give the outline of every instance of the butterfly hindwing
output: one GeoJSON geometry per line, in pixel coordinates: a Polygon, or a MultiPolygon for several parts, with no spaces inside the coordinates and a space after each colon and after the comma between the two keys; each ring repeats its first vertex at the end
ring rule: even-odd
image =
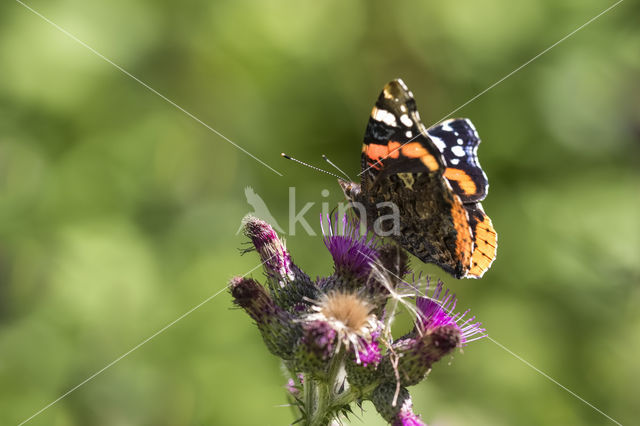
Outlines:
{"type": "Polygon", "coordinates": [[[470,120],[462,118],[450,119],[428,129],[427,134],[442,154],[446,167],[444,174],[455,192],[465,203],[482,201],[486,197],[488,189],[488,180],[479,163],[477,156],[477,150],[480,140],[477,132],[470,120]]]}
{"type": "Polygon", "coordinates": [[[472,231],[469,225],[467,212],[459,197],[452,193],[450,187],[440,175],[421,172],[419,173],[397,173],[381,178],[372,190],[362,192],[362,196],[359,200],[366,209],[367,221],[378,235],[389,236],[423,262],[435,264],[457,278],[464,277],[469,269],[473,244],[472,231]],[[398,217],[398,223],[394,225],[392,217],[398,217]]]}
{"type": "Polygon", "coordinates": [[[495,259],[497,248],[497,234],[490,219],[484,211],[480,203],[473,204],[464,204],[467,211],[472,232],[473,245],[473,249],[471,257],[471,266],[468,275],[474,278],[480,278],[488,270],[495,259]]]}

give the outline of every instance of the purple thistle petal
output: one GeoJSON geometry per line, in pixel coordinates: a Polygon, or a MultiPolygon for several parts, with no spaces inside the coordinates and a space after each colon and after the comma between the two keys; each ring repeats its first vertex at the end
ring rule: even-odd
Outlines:
{"type": "Polygon", "coordinates": [[[304,384],[304,377],[302,374],[298,374],[297,377],[297,381],[293,378],[289,378],[286,385],[285,386],[288,392],[295,397],[299,395],[303,384],[304,384]]]}
{"type": "Polygon", "coordinates": [[[320,378],[325,376],[332,357],[335,353],[338,346],[337,332],[326,322],[318,320],[303,323],[303,331],[302,336],[297,346],[295,360],[298,367],[306,373],[310,373],[314,378],[320,378]]]}
{"type": "Polygon", "coordinates": [[[394,426],[426,426],[426,424],[421,420],[420,416],[413,413],[412,407],[412,403],[411,399],[407,399],[402,406],[401,410],[391,424],[394,426]]]}
{"type": "Polygon", "coordinates": [[[455,309],[457,301],[456,297],[447,290],[443,292],[444,288],[443,283],[439,281],[431,297],[417,297],[416,304],[419,314],[418,322],[421,328],[428,331],[445,326],[452,326],[459,330],[461,340],[460,345],[465,347],[467,343],[480,338],[485,337],[485,329],[481,328],[481,322],[474,322],[475,316],[464,320],[469,310],[462,313],[452,313],[455,309]]]}
{"type": "Polygon", "coordinates": [[[337,333],[330,325],[322,321],[314,321],[316,322],[305,323],[303,327],[304,329],[304,333],[301,342],[308,346],[310,352],[314,352],[317,357],[324,361],[331,357],[335,351],[337,333]]]}
{"type": "Polygon", "coordinates": [[[296,385],[296,384],[294,380],[290,378],[287,383],[286,388],[289,393],[295,396],[297,396],[300,392],[296,385]]]}
{"type": "Polygon", "coordinates": [[[382,356],[380,348],[377,339],[380,333],[372,333],[373,338],[371,342],[362,342],[361,348],[358,352],[358,358],[363,366],[366,367],[370,364],[376,365],[380,363],[382,356]]]}
{"type": "Polygon", "coordinates": [[[371,271],[371,262],[378,259],[377,245],[379,240],[374,236],[360,235],[358,222],[349,220],[346,214],[342,216],[343,233],[340,234],[338,215],[334,215],[333,220],[327,215],[326,219],[329,225],[326,231],[321,221],[322,232],[324,236],[324,242],[327,248],[332,255],[337,273],[343,273],[352,274],[358,277],[364,277],[371,271]]]}

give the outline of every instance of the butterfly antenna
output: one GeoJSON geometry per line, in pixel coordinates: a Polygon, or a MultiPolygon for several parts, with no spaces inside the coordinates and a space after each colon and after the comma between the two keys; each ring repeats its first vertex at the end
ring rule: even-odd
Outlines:
{"type": "Polygon", "coordinates": [[[343,174],[349,181],[352,181],[348,174],[347,174],[335,164],[330,160],[328,158],[326,155],[322,154],[322,158],[328,163],[332,166],[337,170],[343,174]]]}
{"type": "Polygon", "coordinates": [[[330,175],[339,179],[343,180],[344,179],[340,176],[322,169],[301,161],[295,158],[289,156],[284,153],[280,153],[282,154],[280,155],[286,159],[296,162],[302,165],[320,172],[330,175]]]}

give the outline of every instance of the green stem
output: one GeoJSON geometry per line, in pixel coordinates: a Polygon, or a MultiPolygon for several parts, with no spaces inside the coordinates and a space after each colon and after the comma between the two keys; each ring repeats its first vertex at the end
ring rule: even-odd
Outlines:
{"type": "Polygon", "coordinates": [[[315,408],[316,382],[312,378],[305,374],[303,386],[305,410],[306,410],[305,416],[307,419],[307,424],[309,424],[309,420],[315,408]]]}
{"type": "Polygon", "coordinates": [[[319,383],[317,389],[318,390],[315,409],[312,414],[310,418],[309,426],[320,426],[324,425],[324,421],[328,415],[327,408],[329,404],[329,391],[327,383],[319,383]]]}
{"type": "Polygon", "coordinates": [[[307,401],[308,426],[320,426],[325,425],[330,416],[331,412],[337,407],[334,401],[336,389],[339,385],[337,382],[338,376],[343,365],[345,355],[345,351],[341,349],[333,358],[329,366],[327,375],[327,379],[317,383],[317,394],[315,400],[315,405],[312,409],[307,401]]]}

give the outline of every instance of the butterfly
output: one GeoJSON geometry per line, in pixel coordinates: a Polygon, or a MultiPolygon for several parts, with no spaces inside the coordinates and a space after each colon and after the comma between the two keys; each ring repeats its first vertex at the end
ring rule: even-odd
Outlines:
{"type": "Polygon", "coordinates": [[[369,118],[362,147],[360,183],[339,179],[340,186],[361,217],[366,216],[368,225],[379,235],[391,237],[402,247],[426,263],[433,263],[457,278],[480,278],[490,267],[496,256],[497,234],[490,219],[485,213],[481,204],[488,192],[488,180],[478,161],[477,149],[481,139],[470,120],[462,118],[450,119],[427,129],[421,122],[413,95],[401,79],[396,79],[386,85],[379,96],[369,118]]]}

